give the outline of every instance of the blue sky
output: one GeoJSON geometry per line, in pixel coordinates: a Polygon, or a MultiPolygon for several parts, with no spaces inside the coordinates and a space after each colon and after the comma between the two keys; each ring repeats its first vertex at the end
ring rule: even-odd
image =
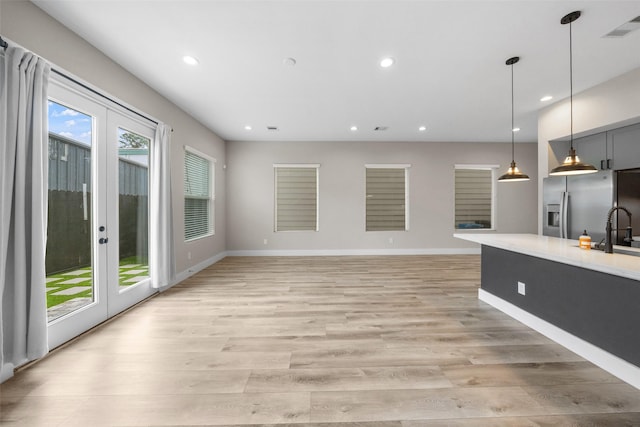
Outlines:
{"type": "Polygon", "coordinates": [[[48,108],[49,131],[85,144],[91,146],[91,130],[92,122],[91,117],[75,110],[59,104],[53,101],[48,101],[48,108]]]}

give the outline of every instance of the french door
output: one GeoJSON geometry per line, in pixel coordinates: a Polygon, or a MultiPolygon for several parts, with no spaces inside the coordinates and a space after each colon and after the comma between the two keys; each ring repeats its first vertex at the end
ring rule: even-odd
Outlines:
{"type": "Polygon", "coordinates": [[[49,86],[49,204],[46,263],[49,330],[49,347],[54,348],[154,293],[149,277],[148,247],[149,237],[149,151],[153,138],[154,129],[148,124],[82,91],[52,80],[49,86]]]}

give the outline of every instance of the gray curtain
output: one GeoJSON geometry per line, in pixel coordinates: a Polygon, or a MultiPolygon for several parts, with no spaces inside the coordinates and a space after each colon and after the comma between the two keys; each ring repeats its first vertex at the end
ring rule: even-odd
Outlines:
{"type": "Polygon", "coordinates": [[[1,302],[0,325],[0,382],[12,376],[14,368],[43,356],[48,352],[47,335],[47,317],[45,275],[45,256],[46,242],[48,162],[47,127],[47,90],[50,65],[40,57],[10,44],[0,56],[0,292],[1,302]]]}
{"type": "Polygon", "coordinates": [[[171,128],[165,124],[159,123],[157,127],[154,140],[150,150],[150,235],[149,262],[152,287],[159,288],[170,286],[175,278],[175,267],[171,189],[171,160],[170,144],[171,128]]]}

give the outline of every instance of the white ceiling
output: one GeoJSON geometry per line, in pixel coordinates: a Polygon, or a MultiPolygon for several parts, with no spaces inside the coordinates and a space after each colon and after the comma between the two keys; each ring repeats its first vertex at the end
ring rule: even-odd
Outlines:
{"type": "Polygon", "coordinates": [[[207,126],[225,140],[412,141],[510,141],[510,68],[504,62],[513,55],[522,57],[515,67],[515,122],[521,129],[515,141],[537,141],[537,111],[546,105],[539,100],[544,94],[554,95],[554,102],[569,95],[569,25],[560,25],[560,19],[569,12],[582,10],[582,17],[573,24],[574,70],[574,94],[640,66],[640,30],[621,38],[602,38],[607,32],[640,15],[640,1],[419,1],[323,1],[301,0],[287,1],[203,0],[195,1],[39,0],[34,3],[207,126]],[[385,56],[393,56],[397,64],[385,70],[377,64],[385,56]],[[186,66],[181,60],[186,53],[200,59],[197,67],[186,66]],[[285,65],[285,58],[296,58],[296,66],[285,65]],[[387,131],[373,131],[375,126],[389,126],[387,131]],[[278,126],[278,131],[267,131],[266,126],[278,126]],[[359,126],[356,133],[348,129],[353,125],[359,126]],[[417,131],[424,124],[427,131],[417,131]]]}

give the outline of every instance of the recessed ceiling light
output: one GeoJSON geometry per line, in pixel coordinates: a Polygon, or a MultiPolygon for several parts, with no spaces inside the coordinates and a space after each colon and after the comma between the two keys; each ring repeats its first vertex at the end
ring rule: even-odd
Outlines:
{"type": "Polygon", "coordinates": [[[356,126],[351,126],[350,129],[352,131],[357,131],[358,129],[358,127],[356,126]]]}
{"type": "Polygon", "coordinates": [[[541,102],[545,102],[550,100],[553,99],[553,96],[549,95],[545,95],[547,96],[543,96],[540,100],[541,102]]]}
{"type": "Polygon", "coordinates": [[[515,127],[511,130],[514,132],[519,132],[520,130],[520,128],[519,127],[515,127]]]}
{"type": "Polygon", "coordinates": [[[248,131],[252,130],[252,127],[249,125],[247,125],[243,128],[248,131]]]}
{"type": "Polygon", "coordinates": [[[395,59],[391,57],[386,57],[380,61],[380,66],[384,68],[386,68],[390,67],[395,63],[395,59]]]}
{"type": "Polygon", "coordinates": [[[426,126],[421,126],[417,129],[422,132],[422,131],[426,131],[426,126]]]}
{"type": "Polygon", "coordinates": [[[183,60],[186,64],[194,66],[199,64],[199,63],[198,59],[192,56],[186,55],[184,57],[183,55],[183,60]]]}

